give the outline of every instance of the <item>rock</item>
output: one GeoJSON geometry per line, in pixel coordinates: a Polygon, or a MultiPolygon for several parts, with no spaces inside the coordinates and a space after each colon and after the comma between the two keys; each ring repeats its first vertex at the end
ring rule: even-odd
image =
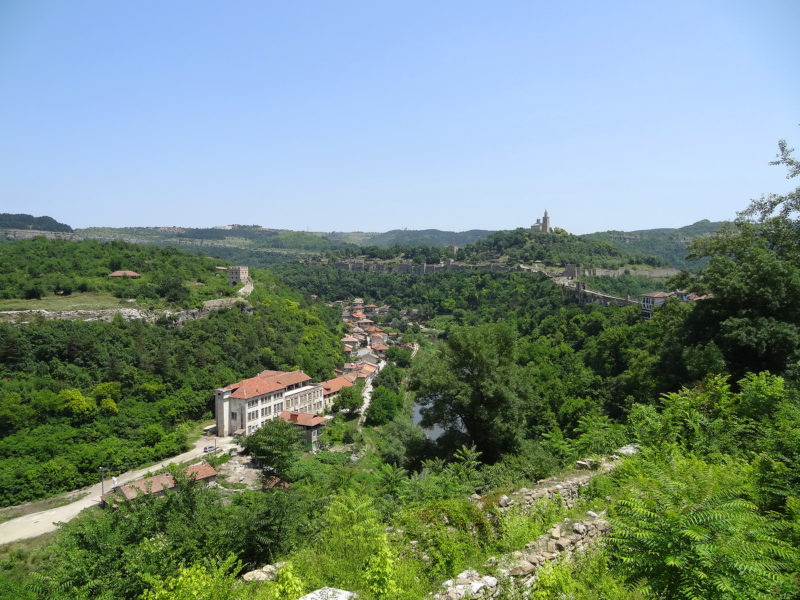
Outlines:
{"type": "Polygon", "coordinates": [[[566,550],[569,546],[569,539],[567,538],[563,538],[561,539],[555,540],[555,546],[558,551],[562,551],[566,550]]]}
{"type": "Polygon", "coordinates": [[[485,576],[481,579],[486,585],[489,588],[493,588],[497,587],[498,581],[499,580],[495,577],[491,576],[485,576]]]}
{"type": "Polygon", "coordinates": [[[470,595],[474,595],[480,592],[486,586],[485,582],[481,580],[477,580],[470,583],[469,587],[469,591],[470,595]]]}
{"type": "Polygon", "coordinates": [[[298,599],[301,600],[352,600],[357,598],[356,594],[351,592],[329,587],[325,587],[305,595],[298,599]]]}
{"type": "Polygon", "coordinates": [[[498,503],[499,507],[505,507],[509,506],[514,503],[513,502],[508,496],[504,495],[503,495],[499,498],[498,503]]]}
{"type": "Polygon", "coordinates": [[[575,462],[574,468],[577,470],[588,470],[591,468],[589,463],[587,461],[583,460],[579,460],[575,462]]]}
{"type": "Polygon", "coordinates": [[[552,527],[548,533],[549,536],[555,539],[560,538],[562,534],[561,530],[559,525],[556,525],[552,527]]]}
{"type": "Polygon", "coordinates": [[[474,502],[476,502],[480,500],[481,498],[481,496],[476,493],[473,493],[470,497],[470,499],[474,502]]]}
{"type": "Polygon", "coordinates": [[[616,454],[622,455],[626,455],[628,456],[636,454],[639,452],[639,446],[638,442],[633,444],[630,444],[622,447],[616,450],[616,454]]]}
{"type": "Polygon", "coordinates": [[[587,530],[587,528],[584,524],[580,523],[575,523],[573,526],[573,532],[582,536],[586,534],[587,530]]]}
{"type": "Polygon", "coordinates": [[[510,573],[512,576],[519,577],[527,575],[531,573],[535,568],[532,564],[526,561],[521,561],[511,569],[510,573]]]}
{"type": "Polygon", "coordinates": [[[598,514],[593,511],[589,510],[586,514],[590,517],[594,519],[598,518],[598,514]]]}

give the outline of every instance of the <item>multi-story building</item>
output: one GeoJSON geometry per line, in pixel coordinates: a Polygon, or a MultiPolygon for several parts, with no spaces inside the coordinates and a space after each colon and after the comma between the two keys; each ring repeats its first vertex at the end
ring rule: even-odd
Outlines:
{"type": "Polygon", "coordinates": [[[652,318],[654,309],[666,303],[667,298],[675,296],[674,294],[666,292],[662,292],[653,292],[642,294],[640,295],[641,301],[641,305],[642,317],[648,319],[652,318]]]}
{"type": "Polygon", "coordinates": [[[323,385],[311,383],[311,377],[301,371],[286,372],[276,371],[263,371],[256,376],[215,390],[215,410],[218,436],[240,435],[249,435],[259,428],[265,423],[277,417],[285,410],[313,413],[324,411],[323,385]]]}

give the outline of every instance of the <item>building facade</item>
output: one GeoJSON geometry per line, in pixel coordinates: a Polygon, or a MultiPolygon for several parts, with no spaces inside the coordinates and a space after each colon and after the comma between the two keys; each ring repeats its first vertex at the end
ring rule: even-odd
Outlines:
{"type": "Polygon", "coordinates": [[[550,224],[550,218],[548,214],[547,210],[545,210],[544,215],[541,219],[537,219],[536,223],[531,226],[531,231],[534,232],[550,233],[552,230],[550,224]]]}
{"type": "Polygon", "coordinates": [[[301,371],[286,372],[276,371],[264,371],[255,377],[247,379],[214,391],[217,428],[217,436],[250,435],[268,421],[278,417],[285,410],[313,413],[324,411],[323,385],[312,383],[311,377],[301,371]]]}

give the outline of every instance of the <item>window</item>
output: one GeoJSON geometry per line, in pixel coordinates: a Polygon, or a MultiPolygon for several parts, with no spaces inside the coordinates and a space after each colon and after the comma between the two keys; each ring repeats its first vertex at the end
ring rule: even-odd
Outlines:
{"type": "Polygon", "coordinates": [[[276,414],[282,412],[283,410],[283,402],[280,402],[275,404],[275,412],[276,414]]]}
{"type": "Polygon", "coordinates": [[[271,406],[267,406],[267,407],[261,409],[261,417],[263,417],[267,416],[271,414],[272,407],[271,406]]]}
{"type": "Polygon", "coordinates": [[[231,412],[231,420],[235,421],[237,418],[237,413],[235,412],[231,412]]]}

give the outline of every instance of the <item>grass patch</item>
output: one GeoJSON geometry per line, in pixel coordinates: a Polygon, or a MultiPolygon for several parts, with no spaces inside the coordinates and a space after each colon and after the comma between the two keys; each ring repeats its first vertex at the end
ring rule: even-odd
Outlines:
{"type": "Polygon", "coordinates": [[[98,310],[120,308],[137,308],[136,303],[131,303],[120,299],[108,293],[93,292],[76,293],[66,296],[47,295],[39,299],[26,300],[22,299],[0,299],[0,311],[33,310],[64,311],[79,310],[98,310]]]}

